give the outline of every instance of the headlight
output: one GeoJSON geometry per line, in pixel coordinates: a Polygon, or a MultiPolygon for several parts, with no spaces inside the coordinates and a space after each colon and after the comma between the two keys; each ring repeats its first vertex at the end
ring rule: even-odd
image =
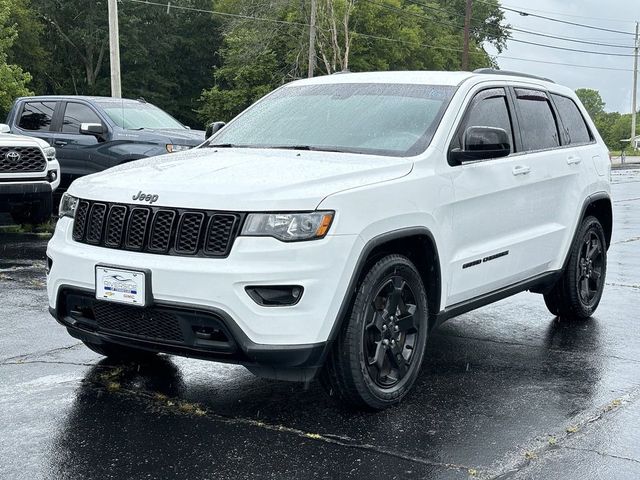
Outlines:
{"type": "Polygon", "coordinates": [[[56,151],[54,147],[45,147],[43,150],[46,157],[48,161],[52,161],[56,159],[56,151]]]}
{"type": "Polygon", "coordinates": [[[74,218],[78,204],[78,198],[72,196],[65,192],[62,196],[59,208],[59,218],[66,217],[74,218]]]}
{"type": "Polygon", "coordinates": [[[188,150],[194,147],[187,145],[168,144],[167,143],[166,148],[169,153],[173,153],[188,150]]]}
{"type": "Polygon", "coordinates": [[[328,231],[335,212],[323,211],[303,213],[253,213],[248,215],[244,224],[241,235],[248,236],[270,236],[282,241],[297,241],[317,239],[324,237],[328,231]]]}

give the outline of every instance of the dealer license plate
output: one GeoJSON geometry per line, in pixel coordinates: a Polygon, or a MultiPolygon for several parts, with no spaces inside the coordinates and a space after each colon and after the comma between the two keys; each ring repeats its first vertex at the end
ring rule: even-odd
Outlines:
{"type": "Polygon", "coordinates": [[[106,267],[96,266],[96,299],[139,306],[145,306],[146,294],[146,276],[144,272],[106,267]]]}

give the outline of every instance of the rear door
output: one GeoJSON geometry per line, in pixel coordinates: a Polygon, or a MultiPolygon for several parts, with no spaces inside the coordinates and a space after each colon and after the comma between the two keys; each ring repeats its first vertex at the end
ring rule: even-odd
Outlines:
{"type": "Polygon", "coordinates": [[[17,107],[18,111],[13,129],[13,133],[39,138],[52,144],[52,130],[54,114],[57,102],[55,101],[37,101],[26,101],[17,107]]]}
{"type": "Polygon", "coordinates": [[[92,158],[96,156],[101,142],[94,135],[85,135],[80,133],[80,124],[85,123],[96,123],[105,125],[105,123],[93,107],[85,103],[73,101],[68,101],[61,104],[60,120],[57,124],[57,131],[53,133],[53,144],[56,149],[57,157],[60,162],[63,175],[62,180],[62,188],[66,189],[75,178],[101,170],[94,165],[92,158]]]}

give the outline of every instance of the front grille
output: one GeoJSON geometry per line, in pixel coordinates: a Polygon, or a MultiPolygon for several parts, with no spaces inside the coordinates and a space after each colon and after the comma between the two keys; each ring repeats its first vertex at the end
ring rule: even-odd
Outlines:
{"type": "Polygon", "coordinates": [[[42,172],[46,169],[47,161],[39,147],[8,147],[4,146],[0,148],[0,173],[15,173],[42,172]]]}
{"type": "Polygon", "coordinates": [[[238,233],[242,218],[240,213],[178,209],[117,204],[80,200],[75,217],[73,231],[73,239],[78,242],[118,249],[169,255],[223,257],[227,256],[238,233]]]}
{"type": "Polygon", "coordinates": [[[139,337],[147,339],[183,343],[184,337],[178,319],[174,313],[153,307],[144,309],[123,305],[112,304],[103,302],[95,302],[93,310],[98,328],[102,331],[139,337]]]}

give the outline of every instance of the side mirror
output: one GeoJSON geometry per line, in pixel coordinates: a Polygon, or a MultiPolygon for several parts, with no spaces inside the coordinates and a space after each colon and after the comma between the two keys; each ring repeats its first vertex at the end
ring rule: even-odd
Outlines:
{"type": "Polygon", "coordinates": [[[4,124],[0,124],[0,133],[10,133],[11,131],[9,125],[4,124]]]}
{"type": "Polygon", "coordinates": [[[106,131],[105,126],[99,123],[81,123],[80,129],[80,133],[86,135],[92,135],[98,137],[103,135],[106,131]]]}
{"type": "Polygon", "coordinates": [[[213,134],[217,132],[225,126],[226,124],[225,122],[217,121],[219,122],[214,122],[208,125],[206,129],[205,136],[206,139],[210,138],[213,134]]]}
{"type": "Polygon", "coordinates": [[[450,152],[451,158],[454,162],[458,163],[488,159],[498,158],[508,156],[511,152],[511,147],[508,134],[504,129],[494,127],[480,126],[473,126],[467,128],[464,133],[462,141],[463,145],[463,149],[456,148],[450,152]]]}

